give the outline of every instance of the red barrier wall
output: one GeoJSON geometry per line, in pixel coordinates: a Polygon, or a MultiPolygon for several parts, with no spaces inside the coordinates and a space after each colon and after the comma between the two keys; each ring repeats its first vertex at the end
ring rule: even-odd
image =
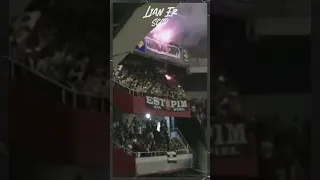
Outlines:
{"type": "Polygon", "coordinates": [[[110,162],[110,129],[109,114],[90,112],[84,110],[76,109],[72,109],[72,119],[74,126],[74,135],[75,149],[74,147],[76,163],[78,165],[87,165],[91,166],[94,165],[98,165],[109,166],[110,162]]]}
{"type": "MultiPolygon", "coordinates": [[[[133,110],[135,114],[142,114],[149,113],[154,116],[164,116],[177,117],[181,117],[190,118],[191,116],[190,110],[185,112],[177,112],[161,111],[148,108],[147,107],[145,102],[145,98],[143,97],[134,97],[134,99],[133,110]]],[[[190,107],[190,104],[187,105],[190,107]]]]}
{"type": "MultiPolygon", "coordinates": [[[[145,98],[131,95],[127,91],[123,89],[118,87],[114,87],[113,92],[113,102],[114,106],[120,109],[124,112],[134,114],[142,114],[149,113],[154,116],[163,116],[180,117],[184,117],[188,118],[191,117],[190,109],[188,111],[184,112],[177,112],[161,111],[148,108],[147,107],[145,103],[145,98]]],[[[189,106],[190,107],[190,104],[188,104],[189,106]]]]}
{"type": "Polygon", "coordinates": [[[19,80],[13,80],[11,84],[10,104],[11,126],[11,145],[23,152],[27,152],[35,158],[51,163],[56,163],[62,165],[109,165],[110,143],[109,137],[110,132],[109,119],[109,115],[90,112],[85,110],[75,109],[69,106],[62,104],[61,100],[49,95],[51,94],[39,89],[32,83],[19,80]]]}
{"type": "Polygon", "coordinates": [[[117,148],[113,148],[113,176],[116,177],[135,177],[136,172],[135,157],[132,155],[127,154],[123,149],[117,148]]]}
{"type": "Polygon", "coordinates": [[[11,124],[10,139],[11,145],[20,151],[26,152],[30,155],[34,156],[34,158],[54,163],[67,164],[74,162],[74,156],[72,152],[74,152],[73,130],[69,112],[59,101],[51,99],[45,92],[39,91],[27,82],[23,81],[12,80],[10,87],[10,98],[9,102],[10,106],[10,114],[11,124]]]}
{"type": "Polygon", "coordinates": [[[112,102],[115,107],[118,108],[124,112],[129,113],[133,113],[133,97],[135,96],[130,95],[127,91],[121,88],[115,86],[113,90],[113,102],[112,102]]]}
{"type": "Polygon", "coordinates": [[[211,164],[210,166],[212,175],[223,176],[236,176],[253,177],[257,177],[258,175],[258,164],[256,148],[256,140],[252,133],[248,138],[249,142],[253,142],[250,147],[251,151],[250,155],[246,157],[233,157],[215,158],[211,158],[211,164]]]}

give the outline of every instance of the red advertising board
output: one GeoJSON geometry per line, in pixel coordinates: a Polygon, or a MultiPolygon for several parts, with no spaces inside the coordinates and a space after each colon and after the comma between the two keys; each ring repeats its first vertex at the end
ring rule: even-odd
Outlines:
{"type": "MultiPolygon", "coordinates": [[[[224,158],[218,157],[220,158],[211,157],[211,162],[210,166],[212,175],[221,176],[234,176],[253,177],[257,177],[258,175],[258,163],[256,151],[256,144],[251,142],[250,146],[252,152],[253,153],[248,156],[240,157],[222,157],[224,158]]],[[[255,143],[255,139],[254,136],[250,135],[250,141],[255,143]]]]}
{"type": "Polygon", "coordinates": [[[132,95],[126,90],[119,87],[114,87],[113,92],[113,103],[116,108],[118,108],[127,113],[138,114],[144,114],[149,113],[153,116],[161,116],[180,117],[191,118],[190,108],[190,104],[189,100],[176,100],[164,98],[153,96],[136,96],[132,95]]]}
{"type": "Polygon", "coordinates": [[[254,134],[248,123],[244,122],[236,121],[238,122],[230,121],[211,124],[213,128],[212,138],[213,138],[210,145],[212,149],[211,154],[211,174],[214,176],[247,177],[258,177],[258,165],[256,145],[256,139],[254,134]]]}
{"type": "Polygon", "coordinates": [[[120,148],[113,148],[113,168],[112,166],[113,172],[113,176],[116,177],[135,177],[136,175],[136,166],[135,157],[134,155],[130,155],[125,152],[124,149],[120,148]]]}
{"type": "Polygon", "coordinates": [[[11,146],[24,152],[28,152],[34,159],[40,159],[45,162],[63,165],[91,166],[96,165],[107,166],[110,162],[110,135],[109,114],[96,113],[81,109],[76,109],[64,104],[58,99],[50,95],[50,93],[39,89],[32,82],[16,81],[12,80],[11,87],[10,102],[12,126],[11,136],[12,140],[11,146]]]}

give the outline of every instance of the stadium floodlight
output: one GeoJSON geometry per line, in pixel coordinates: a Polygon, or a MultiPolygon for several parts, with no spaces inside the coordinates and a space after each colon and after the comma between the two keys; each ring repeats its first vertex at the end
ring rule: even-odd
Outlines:
{"type": "Polygon", "coordinates": [[[146,113],[145,116],[147,119],[151,119],[151,117],[150,113],[146,113]]]}

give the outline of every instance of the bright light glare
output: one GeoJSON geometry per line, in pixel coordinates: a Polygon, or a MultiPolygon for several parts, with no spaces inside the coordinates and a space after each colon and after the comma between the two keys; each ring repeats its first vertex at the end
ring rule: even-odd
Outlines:
{"type": "Polygon", "coordinates": [[[171,80],[171,76],[170,76],[166,74],[165,76],[167,80],[171,80]]]}
{"type": "Polygon", "coordinates": [[[165,43],[169,43],[172,39],[172,32],[167,30],[166,31],[162,31],[156,32],[153,34],[153,38],[155,38],[155,39],[165,43]]]}
{"type": "Polygon", "coordinates": [[[152,116],[148,113],[144,115],[146,116],[145,117],[148,119],[152,118],[150,117],[152,116]]]}

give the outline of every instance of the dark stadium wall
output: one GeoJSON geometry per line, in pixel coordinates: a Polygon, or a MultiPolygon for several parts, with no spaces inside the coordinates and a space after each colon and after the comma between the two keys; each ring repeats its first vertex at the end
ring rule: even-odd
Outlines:
{"type": "Polygon", "coordinates": [[[110,130],[109,113],[102,113],[90,112],[85,110],[77,109],[71,109],[72,121],[73,126],[74,124],[74,139],[75,145],[74,149],[75,149],[74,153],[75,157],[75,164],[83,166],[109,166],[110,162],[110,130]]]}
{"type": "Polygon", "coordinates": [[[191,97],[197,99],[204,99],[206,100],[208,96],[208,92],[206,91],[187,91],[187,94],[191,97]]]}
{"type": "Polygon", "coordinates": [[[312,95],[306,93],[304,94],[275,94],[253,95],[244,95],[240,96],[242,102],[247,103],[250,107],[253,114],[257,116],[277,116],[281,122],[286,123],[290,123],[296,116],[300,120],[311,119],[312,109],[313,111],[312,104],[312,95]]]}
{"type": "Polygon", "coordinates": [[[203,144],[206,145],[206,140],[204,128],[199,122],[197,119],[193,118],[188,119],[184,118],[175,118],[175,124],[176,126],[181,132],[183,134],[190,145],[197,144],[198,140],[199,141],[203,144]]]}
{"type": "Polygon", "coordinates": [[[127,154],[128,153],[123,150],[125,149],[119,148],[114,148],[113,151],[113,176],[116,177],[135,177],[136,175],[136,169],[135,160],[135,156],[127,154]]]}
{"type": "Polygon", "coordinates": [[[184,78],[180,81],[179,81],[181,86],[187,91],[190,92],[207,92],[208,86],[207,80],[208,76],[208,74],[206,73],[192,73],[184,78]]]}
{"type": "MultiPolygon", "coordinates": [[[[74,151],[73,134],[73,128],[69,118],[70,115],[66,108],[61,108],[64,106],[59,101],[51,99],[46,93],[38,90],[31,86],[35,85],[20,79],[15,79],[11,81],[9,105],[10,103],[10,108],[11,129],[10,136],[11,148],[14,150],[18,150],[17,155],[22,154],[32,157],[35,161],[42,161],[63,164],[69,164],[74,162],[74,157],[72,152],[74,151]]],[[[15,152],[11,155],[15,156],[15,152]]]]}
{"type": "Polygon", "coordinates": [[[132,15],[136,9],[143,5],[143,3],[132,3],[131,6],[121,4],[117,3],[114,3],[113,6],[113,23],[118,26],[113,28],[113,38],[117,36],[118,33],[123,27],[126,23],[127,21],[132,15]]]}

